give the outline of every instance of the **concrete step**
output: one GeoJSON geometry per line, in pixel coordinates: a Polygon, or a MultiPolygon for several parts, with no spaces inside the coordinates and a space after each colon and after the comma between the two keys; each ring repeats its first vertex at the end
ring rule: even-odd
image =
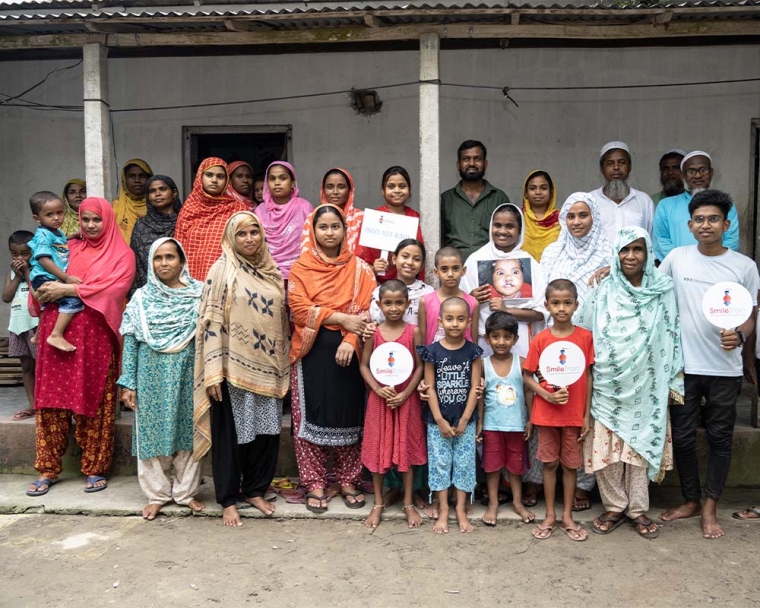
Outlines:
{"type": "MultiPolygon", "coordinates": [[[[25,394],[22,387],[2,387],[0,391],[0,473],[34,474],[35,446],[35,427],[33,418],[21,421],[12,421],[12,415],[26,403],[25,394]]],[[[760,487],[760,429],[749,426],[752,386],[746,384],[739,403],[739,418],[735,429],[733,456],[727,486],[734,488],[760,487]]],[[[133,412],[123,412],[116,422],[115,448],[114,461],[111,471],[112,475],[136,475],[136,460],[131,454],[133,412]]],[[[286,414],[283,418],[280,452],[276,472],[277,476],[297,476],[297,468],[293,444],[290,415],[286,414]]],[[[80,451],[72,435],[64,461],[63,477],[79,477],[79,463],[80,451]]],[[[704,429],[700,429],[698,435],[698,452],[702,474],[706,471],[707,453],[707,443],[704,429]]],[[[678,486],[678,479],[675,471],[670,471],[661,485],[668,486],[678,486]]],[[[211,462],[209,454],[203,461],[203,476],[211,476],[211,462]]]]}

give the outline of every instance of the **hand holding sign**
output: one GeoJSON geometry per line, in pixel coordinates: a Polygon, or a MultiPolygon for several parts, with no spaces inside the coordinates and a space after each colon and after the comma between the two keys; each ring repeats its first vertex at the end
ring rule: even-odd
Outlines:
{"type": "MultiPolygon", "coordinates": [[[[416,238],[420,220],[417,218],[369,209],[365,209],[359,241],[359,245],[372,249],[377,249],[381,251],[380,259],[388,260],[388,254],[396,249],[398,243],[405,239],[416,238]]],[[[381,277],[386,272],[383,271],[378,273],[381,277]]]]}
{"type": "Polygon", "coordinates": [[[567,392],[567,387],[579,380],[586,372],[586,362],[584,354],[580,347],[570,341],[559,341],[548,345],[539,358],[539,368],[543,377],[547,383],[556,387],[562,387],[562,391],[567,392]]]}
{"type": "MultiPolygon", "coordinates": [[[[721,282],[713,285],[705,292],[702,302],[703,313],[709,322],[722,330],[721,335],[727,330],[740,326],[751,316],[753,307],[752,296],[748,290],[738,283],[732,282],[721,282]]],[[[735,346],[728,347],[722,346],[726,350],[732,350],[735,346]]]]}

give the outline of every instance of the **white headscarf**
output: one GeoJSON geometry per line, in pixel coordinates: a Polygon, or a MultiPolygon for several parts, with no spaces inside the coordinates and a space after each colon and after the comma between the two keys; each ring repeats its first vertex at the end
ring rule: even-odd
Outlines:
{"type": "Polygon", "coordinates": [[[595,271],[608,265],[612,248],[606,237],[602,224],[598,206],[593,197],[588,193],[576,192],[568,197],[560,210],[560,235],[557,241],[546,248],[541,259],[541,264],[548,282],[562,278],[571,280],[576,286],[578,293],[578,300],[582,303],[589,290],[588,281],[595,271]],[[566,222],[570,208],[577,202],[584,202],[590,210],[592,218],[592,226],[587,235],[579,238],[571,235],[566,222]]]}
{"type": "MultiPolygon", "coordinates": [[[[548,313],[544,307],[545,293],[547,282],[543,271],[539,263],[528,253],[521,248],[524,241],[525,229],[525,221],[521,210],[515,204],[507,203],[494,210],[489,226],[489,242],[469,256],[465,264],[466,272],[460,283],[460,288],[468,294],[479,285],[478,274],[478,261],[484,261],[504,259],[529,258],[531,266],[531,275],[533,298],[524,302],[515,301],[514,308],[535,310],[543,315],[544,320],[530,323],[532,336],[544,327],[545,321],[548,317],[548,313]],[[492,228],[495,215],[506,210],[512,212],[519,218],[521,227],[520,233],[515,247],[509,252],[502,251],[495,246],[492,235],[492,228]]],[[[479,306],[479,317],[478,332],[480,337],[485,334],[485,323],[491,313],[488,304],[484,303],[479,306]]],[[[526,356],[529,341],[526,334],[523,339],[517,343],[515,352],[520,356],[526,356]]],[[[530,324],[520,322],[521,336],[527,333],[523,331],[530,324]]],[[[481,340],[481,348],[485,342],[481,340]]]]}

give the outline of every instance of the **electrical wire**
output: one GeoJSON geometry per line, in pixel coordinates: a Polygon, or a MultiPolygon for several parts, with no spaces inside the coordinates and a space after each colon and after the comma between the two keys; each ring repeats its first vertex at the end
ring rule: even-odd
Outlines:
{"type": "MultiPolygon", "coordinates": [[[[37,88],[46,82],[49,78],[55,74],[61,73],[74,68],[83,63],[83,59],[81,59],[73,64],[65,67],[53,69],[40,81],[15,96],[10,96],[6,94],[2,94],[8,99],[4,100],[0,100],[0,105],[6,105],[9,101],[19,100],[25,95],[37,88]]],[[[34,102],[26,102],[29,103],[36,103],[34,102]]],[[[25,99],[20,101],[26,101],[25,99]]]]}

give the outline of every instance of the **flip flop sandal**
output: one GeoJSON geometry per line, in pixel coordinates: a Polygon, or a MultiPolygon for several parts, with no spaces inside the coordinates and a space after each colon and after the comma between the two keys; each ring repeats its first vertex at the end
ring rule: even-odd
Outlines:
{"type": "Polygon", "coordinates": [[[36,480],[31,483],[36,489],[35,491],[26,490],[26,495],[28,496],[35,497],[42,496],[48,493],[49,489],[59,481],[59,479],[43,479],[39,480],[36,480]],[[47,486],[44,490],[40,490],[40,486],[47,486]]]}
{"type": "Polygon", "coordinates": [[[13,415],[12,420],[17,421],[24,420],[30,418],[35,417],[35,412],[27,410],[19,410],[13,415]]]}
{"type": "Polygon", "coordinates": [[[94,493],[99,492],[105,490],[108,486],[108,482],[107,477],[98,475],[93,475],[91,476],[87,476],[87,483],[92,484],[92,487],[85,486],[84,491],[86,493],[94,493]],[[95,486],[94,484],[100,481],[106,481],[106,483],[101,486],[95,486]]]}
{"type": "Polygon", "coordinates": [[[307,510],[311,512],[316,514],[320,514],[325,513],[328,509],[328,507],[321,507],[323,506],[316,507],[308,503],[308,499],[318,500],[321,503],[327,500],[326,496],[319,496],[312,493],[307,493],[304,497],[306,500],[305,504],[307,510]]]}
{"type": "Polygon", "coordinates": [[[628,521],[633,525],[638,535],[646,539],[656,539],[659,535],[659,528],[653,532],[645,529],[655,523],[647,517],[642,515],[636,518],[627,517],[628,521]],[[640,531],[639,526],[643,526],[645,528],[644,532],[640,531]],[[643,521],[639,521],[643,519],[643,521]]]}
{"type": "Polygon", "coordinates": [[[580,526],[577,528],[571,528],[567,527],[559,526],[560,530],[562,530],[572,541],[577,542],[583,542],[587,540],[588,536],[576,538],[571,534],[574,532],[578,533],[584,529],[580,526]]]}
{"type": "Polygon", "coordinates": [[[735,512],[732,514],[732,518],[742,521],[753,522],[760,522],[760,508],[748,508],[742,511],[735,512]],[[754,514],[754,517],[743,517],[740,515],[748,515],[750,514],[754,514]]]}
{"type": "Polygon", "coordinates": [[[288,477],[280,479],[272,480],[271,487],[276,490],[293,490],[297,489],[297,484],[293,483],[288,477]]]}
{"type": "Polygon", "coordinates": [[[533,531],[532,530],[532,535],[535,539],[540,540],[545,540],[549,539],[552,535],[553,531],[555,530],[556,526],[542,527],[539,523],[533,531]],[[537,531],[539,535],[540,534],[545,532],[548,531],[548,535],[542,536],[537,535],[537,531]]]}
{"type": "Polygon", "coordinates": [[[358,490],[354,492],[347,492],[341,491],[340,494],[346,507],[350,509],[359,509],[365,507],[365,500],[359,501],[357,497],[363,494],[362,490],[358,490]],[[354,502],[350,502],[348,498],[354,498],[354,502]]]}
{"type": "Polygon", "coordinates": [[[611,533],[625,522],[626,517],[621,513],[619,513],[620,517],[619,518],[615,518],[611,516],[606,517],[603,515],[598,518],[600,522],[605,523],[610,523],[612,524],[609,528],[605,529],[601,529],[596,526],[592,524],[591,531],[596,534],[602,535],[606,535],[611,533]]]}

